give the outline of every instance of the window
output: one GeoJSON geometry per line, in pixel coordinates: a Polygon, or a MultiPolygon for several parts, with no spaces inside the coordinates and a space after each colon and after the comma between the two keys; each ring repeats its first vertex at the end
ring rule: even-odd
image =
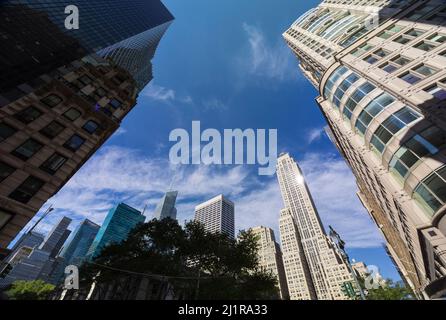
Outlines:
{"type": "Polygon", "coordinates": [[[74,108],[70,108],[69,110],[64,113],[64,117],[71,121],[73,121],[80,117],[81,116],[81,112],[78,110],[74,108]]]}
{"type": "Polygon", "coordinates": [[[427,213],[432,216],[443,206],[446,200],[446,167],[443,167],[429,176],[420,183],[415,190],[414,194],[414,198],[427,213]]]}
{"type": "Polygon", "coordinates": [[[373,119],[375,117],[395,101],[395,98],[386,93],[383,93],[378,97],[368,104],[366,108],[360,114],[356,123],[356,127],[359,133],[365,134],[366,130],[367,130],[368,126],[373,119]]]}
{"type": "Polygon", "coordinates": [[[400,177],[405,179],[413,166],[422,158],[429,155],[434,155],[446,145],[446,132],[435,126],[433,126],[416,135],[405,143],[395,154],[390,162],[391,171],[400,177]]]}
{"type": "Polygon", "coordinates": [[[357,89],[355,90],[351,96],[347,101],[344,108],[343,113],[346,118],[351,119],[352,114],[356,107],[362,100],[362,99],[376,88],[372,83],[366,82],[357,89]]]}
{"type": "Polygon", "coordinates": [[[41,189],[45,182],[33,176],[29,176],[20,186],[9,195],[10,198],[23,203],[28,203],[35,194],[41,189]]]}
{"type": "Polygon", "coordinates": [[[383,49],[379,49],[371,54],[371,55],[368,56],[363,60],[371,64],[373,64],[380,60],[389,54],[389,52],[383,49]]]}
{"type": "Polygon", "coordinates": [[[392,59],[391,60],[391,61],[399,66],[403,66],[409,63],[410,61],[411,63],[411,60],[402,56],[398,56],[392,59]]]}
{"type": "Polygon", "coordinates": [[[15,118],[22,122],[26,124],[28,124],[40,117],[42,114],[42,112],[38,109],[32,106],[29,107],[19,112],[15,115],[15,118]]]}
{"type": "Polygon", "coordinates": [[[120,108],[122,106],[122,102],[116,99],[111,99],[111,101],[109,103],[110,106],[115,109],[120,108]]]}
{"type": "Polygon", "coordinates": [[[12,219],[13,215],[13,213],[6,211],[2,209],[0,209],[0,230],[12,219]]]}
{"type": "Polygon", "coordinates": [[[93,94],[93,97],[98,100],[99,100],[103,97],[106,96],[106,92],[104,88],[100,87],[98,88],[97,88],[93,94]]]}
{"type": "Polygon", "coordinates": [[[416,47],[415,48],[425,51],[430,51],[436,48],[436,45],[431,43],[428,43],[427,41],[423,41],[414,46],[416,47]]]}
{"type": "Polygon", "coordinates": [[[389,73],[391,73],[398,69],[398,67],[394,65],[389,63],[385,63],[385,64],[380,66],[380,68],[389,73]]]}
{"type": "Polygon", "coordinates": [[[375,132],[371,140],[371,143],[374,148],[382,154],[385,148],[385,147],[395,134],[421,117],[418,113],[407,107],[405,107],[393,114],[382,123],[375,132]]]}
{"type": "Polygon", "coordinates": [[[422,64],[407,72],[399,76],[401,79],[411,84],[413,84],[417,83],[426,78],[437,73],[437,70],[424,64],[422,64]]]}
{"type": "Polygon", "coordinates": [[[55,153],[40,166],[41,169],[47,172],[52,175],[56,173],[58,169],[60,169],[67,160],[67,158],[58,153],[55,153]]]}
{"type": "Polygon", "coordinates": [[[355,82],[359,80],[359,77],[354,73],[352,73],[352,74],[342,81],[335,93],[333,97],[333,102],[336,107],[339,108],[340,106],[341,101],[345,93],[355,82]]]}
{"type": "Polygon", "coordinates": [[[436,84],[434,85],[429,87],[424,90],[429,93],[439,100],[444,101],[442,100],[446,100],[446,87],[443,87],[439,85],[441,84],[436,84]]]}
{"type": "Polygon", "coordinates": [[[74,152],[78,150],[83,144],[86,140],[78,135],[76,134],[75,133],[64,145],[64,147],[74,152]]]}
{"type": "Polygon", "coordinates": [[[345,74],[348,70],[346,67],[342,66],[341,66],[333,72],[333,73],[328,79],[324,89],[324,96],[327,100],[328,98],[328,97],[331,93],[331,91],[334,85],[341,76],[345,74]]]}
{"type": "Polygon", "coordinates": [[[422,80],[421,79],[419,76],[418,76],[410,72],[407,72],[400,76],[400,78],[410,84],[414,84],[422,80]]]}
{"type": "Polygon", "coordinates": [[[97,130],[99,126],[98,123],[92,120],[90,120],[86,122],[83,127],[84,130],[89,133],[92,134],[97,130]]]}
{"type": "Polygon", "coordinates": [[[358,57],[374,48],[374,46],[369,44],[364,44],[362,45],[352,52],[352,56],[353,55],[358,57]]]}
{"type": "Polygon", "coordinates": [[[24,143],[12,152],[13,155],[25,161],[29,159],[30,158],[43,147],[43,145],[37,141],[31,138],[32,139],[29,139],[24,143]]]}
{"type": "Polygon", "coordinates": [[[88,75],[84,75],[78,78],[79,83],[80,82],[85,86],[86,86],[93,82],[93,81],[88,75]]]}
{"type": "Polygon", "coordinates": [[[41,102],[46,105],[52,108],[56,106],[62,102],[63,100],[58,95],[52,94],[42,99],[41,102]]]}
{"type": "Polygon", "coordinates": [[[383,39],[388,39],[397,33],[401,31],[404,27],[396,26],[398,25],[394,25],[388,28],[383,32],[377,36],[383,39]]]}
{"type": "Polygon", "coordinates": [[[430,41],[436,42],[440,44],[444,43],[445,41],[446,43],[446,35],[436,33],[436,34],[433,35],[427,38],[430,41]]]}
{"type": "Polygon", "coordinates": [[[0,142],[4,141],[5,140],[14,134],[17,130],[14,128],[4,123],[0,123],[0,142]]]}
{"type": "Polygon", "coordinates": [[[52,121],[52,122],[42,129],[41,128],[40,133],[50,139],[52,139],[59,135],[65,128],[63,125],[56,121],[52,121]]]}
{"type": "Polygon", "coordinates": [[[15,171],[15,168],[3,162],[0,162],[0,182],[4,180],[9,176],[15,171]]]}

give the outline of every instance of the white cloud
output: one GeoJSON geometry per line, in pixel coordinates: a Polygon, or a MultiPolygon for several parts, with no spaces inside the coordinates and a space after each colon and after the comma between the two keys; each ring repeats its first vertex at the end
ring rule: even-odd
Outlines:
{"type": "Polygon", "coordinates": [[[144,90],[143,94],[148,97],[154,100],[159,101],[165,101],[163,102],[171,101],[175,100],[176,96],[176,94],[174,90],[173,89],[169,89],[162,86],[159,86],[152,82],[152,83],[147,86],[147,89],[144,90]]]}
{"type": "Polygon", "coordinates": [[[125,134],[127,133],[127,129],[126,129],[123,127],[119,127],[119,129],[113,134],[116,138],[116,136],[120,136],[125,134]]]}
{"type": "Polygon", "coordinates": [[[310,144],[322,138],[323,135],[325,131],[324,132],[324,128],[313,128],[308,132],[307,137],[308,144],[310,144]]]}
{"type": "Polygon", "coordinates": [[[327,227],[331,224],[341,235],[346,241],[349,247],[358,247],[362,248],[373,247],[379,247],[383,241],[383,239],[356,195],[357,187],[355,179],[350,170],[344,161],[330,154],[309,153],[305,155],[303,160],[299,164],[303,171],[308,185],[311,191],[323,223],[327,227]]]}
{"type": "MultiPolygon", "coordinates": [[[[179,191],[178,206],[178,221],[191,220],[194,215],[194,207],[199,203],[219,194],[224,194],[236,204],[236,230],[262,225],[273,228],[279,240],[278,223],[280,209],[284,207],[275,176],[262,181],[246,167],[240,166],[172,166],[165,160],[149,158],[134,150],[115,146],[101,149],[67,184],[60,192],[48,201],[56,208],[53,218],[43,224],[45,231],[63,215],[73,216],[77,222],[85,217],[101,224],[109,209],[115,204],[121,201],[141,210],[147,204],[146,216],[152,218],[152,213],[163,192],[167,191],[172,183],[174,189],[179,191]]],[[[300,163],[325,226],[333,225],[345,239],[349,247],[379,247],[382,240],[356,196],[356,186],[353,177],[345,163],[332,155],[314,154],[307,154],[300,163]]]]}
{"type": "Polygon", "coordinates": [[[253,75],[279,80],[284,80],[297,79],[298,76],[296,59],[294,59],[292,53],[283,40],[284,39],[279,39],[273,47],[268,43],[262,30],[254,26],[244,23],[242,27],[247,36],[249,44],[249,56],[240,60],[242,64],[246,64],[248,61],[248,72],[253,75]]]}
{"type": "Polygon", "coordinates": [[[228,109],[228,106],[222,101],[216,98],[210,98],[212,99],[204,100],[203,102],[203,106],[204,106],[206,110],[215,111],[223,111],[228,109]]]}

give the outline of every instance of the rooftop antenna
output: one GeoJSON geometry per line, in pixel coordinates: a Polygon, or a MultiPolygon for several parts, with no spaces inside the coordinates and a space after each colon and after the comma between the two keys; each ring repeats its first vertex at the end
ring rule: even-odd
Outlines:
{"type": "Polygon", "coordinates": [[[28,231],[27,233],[30,234],[43,219],[45,218],[54,210],[53,205],[52,203],[50,206],[42,215],[36,222],[28,231]]]}
{"type": "Polygon", "coordinates": [[[146,203],[142,212],[142,214],[143,216],[145,212],[147,207],[147,205],[146,203]]]}

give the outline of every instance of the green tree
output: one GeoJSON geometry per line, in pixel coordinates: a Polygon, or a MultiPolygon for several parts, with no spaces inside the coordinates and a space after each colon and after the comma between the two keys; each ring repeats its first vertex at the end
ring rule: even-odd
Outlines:
{"type": "Polygon", "coordinates": [[[183,229],[176,220],[166,219],[161,221],[155,220],[140,225],[134,229],[126,240],[119,244],[113,244],[104,248],[100,255],[82,268],[80,273],[83,277],[80,282],[89,285],[94,277],[97,283],[105,283],[116,280],[119,270],[126,270],[139,273],[163,275],[174,288],[176,294],[188,299],[278,299],[278,293],[275,277],[259,269],[257,253],[257,240],[251,232],[241,232],[237,240],[220,233],[208,233],[202,225],[196,222],[188,222],[183,229]]]}
{"type": "Polygon", "coordinates": [[[392,280],[388,279],[385,286],[382,286],[377,289],[368,290],[367,300],[410,300],[415,299],[410,289],[409,289],[401,282],[397,282],[395,284],[392,280]]]}
{"type": "Polygon", "coordinates": [[[12,283],[11,287],[6,293],[9,298],[13,300],[46,300],[48,296],[56,287],[41,280],[27,281],[19,280],[12,283]]]}

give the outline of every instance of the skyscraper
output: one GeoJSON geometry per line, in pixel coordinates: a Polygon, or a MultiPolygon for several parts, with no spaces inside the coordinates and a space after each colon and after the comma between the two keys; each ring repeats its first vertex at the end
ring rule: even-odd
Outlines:
{"type": "Polygon", "coordinates": [[[0,40],[1,48],[10,48],[2,51],[4,65],[1,76],[0,88],[4,91],[14,90],[18,86],[29,82],[42,75],[89,54],[103,50],[103,56],[112,57],[125,69],[128,64],[138,68],[127,69],[130,73],[135,72],[135,77],[143,69],[149,73],[146,78],[151,76],[151,66],[150,61],[162,35],[166,30],[173,17],[160,0],[99,0],[95,1],[79,0],[74,2],[67,0],[51,0],[45,1],[23,0],[2,0],[0,13],[3,21],[0,30],[5,36],[0,40]],[[65,24],[66,17],[65,8],[70,5],[76,5],[79,11],[79,29],[66,29],[65,24]],[[123,55],[115,51],[125,49],[133,51],[132,55],[123,55]]]}
{"type": "Polygon", "coordinates": [[[234,203],[227,199],[223,195],[219,195],[195,207],[195,220],[203,224],[206,230],[210,232],[215,232],[226,233],[229,237],[234,238],[235,236],[234,207],[234,203]]]}
{"type": "Polygon", "coordinates": [[[159,0],[99,1],[76,1],[80,14],[80,29],[65,29],[65,7],[73,4],[68,1],[21,1],[11,0],[2,2],[0,6],[1,25],[0,54],[3,64],[0,76],[0,104],[2,111],[0,122],[0,246],[5,248],[49,198],[59,191],[64,185],[94,153],[119,127],[122,120],[135,106],[139,91],[152,79],[151,61],[159,41],[173,17],[159,0]]]}
{"type": "Polygon", "coordinates": [[[446,287],[446,182],[445,178],[446,150],[446,104],[446,5],[443,0],[417,1],[377,2],[380,19],[376,25],[363,33],[345,32],[336,36],[335,30],[340,30],[346,20],[329,18],[352,14],[367,7],[366,2],[327,0],[297,20],[283,36],[300,61],[302,70],[319,90],[320,94],[317,101],[327,121],[335,144],[349,164],[356,178],[359,190],[358,196],[386,239],[387,248],[405,280],[420,297],[422,291],[434,292],[431,287],[446,287]],[[321,54],[330,50],[321,48],[322,40],[329,40],[331,54],[323,58],[321,54]],[[333,37],[324,39],[329,29],[333,30],[333,37]],[[342,38],[347,41],[342,45],[342,38]]]}
{"type": "Polygon", "coordinates": [[[277,169],[277,175],[285,208],[281,211],[280,222],[280,229],[284,266],[291,299],[303,300],[307,299],[330,300],[343,300],[348,298],[342,292],[342,285],[347,282],[353,283],[354,279],[347,266],[335,252],[334,248],[331,247],[321,222],[312,198],[302,173],[296,162],[287,154],[283,154],[278,158],[277,169]]]}
{"type": "Polygon", "coordinates": [[[72,220],[64,216],[53,228],[48,234],[39,247],[35,246],[28,246],[40,237],[36,236],[32,242],[30,237],[24,239],[15,252],[8,260],[8,262],[13,268],[6,276],[4,279],[0,279],[0,288],[4,288],[17,280],[33,280],[40,279],[47,282],[51,282],[51,275],[55,266],[56,260],[56,256],[62,246],[70,233],[68,227],[72,220]]]}
{"type": "Polygon", "coordinates": [[[157,206],[154,213],[154,218],[160,220],[164,219],[165,218],[170,218],[175,220],[177,215],[177,210],[175,206],[176,200],[178,193],[177,191],[168,191],[163,197],[157,206]]]}
{"type": "Polygon", "coordinates": [[[69,265],[74,264],[80,266],[82,260],[86,257],[87,253],[93,242],[100,228],[100,226],[89,220],[85,219],[82,223],[78,225],[72,235],[67,241],[67,243],[62,250],[59,255],[61,257],[64,259],[66,264],[69,265]]]}
{"type": "Polygon", "coordinates": [[[145,217],[141,212],[123,203],[120,203],[109,211],[92,244],[87,253],[87,255],[90,259],[98,256],[103,248],[108,245],[114,243],[119,243],[126,239],[131,230],[135,228],[140,223],[144,223],[145,217]]]}
{"type": "Polygon", "coordinates": [[[250,229],[253,234],[258,237],[258,247],[259,265],[265,272],[269,272],[276,277],[281,300],[282,299],[285,300],[289,298],[289,296],[287,284],[284,267],[283,265],[282,254],[280,247],[275,239],[274,232],[272,229],[265,227],[255,227],[250,229]]]}

